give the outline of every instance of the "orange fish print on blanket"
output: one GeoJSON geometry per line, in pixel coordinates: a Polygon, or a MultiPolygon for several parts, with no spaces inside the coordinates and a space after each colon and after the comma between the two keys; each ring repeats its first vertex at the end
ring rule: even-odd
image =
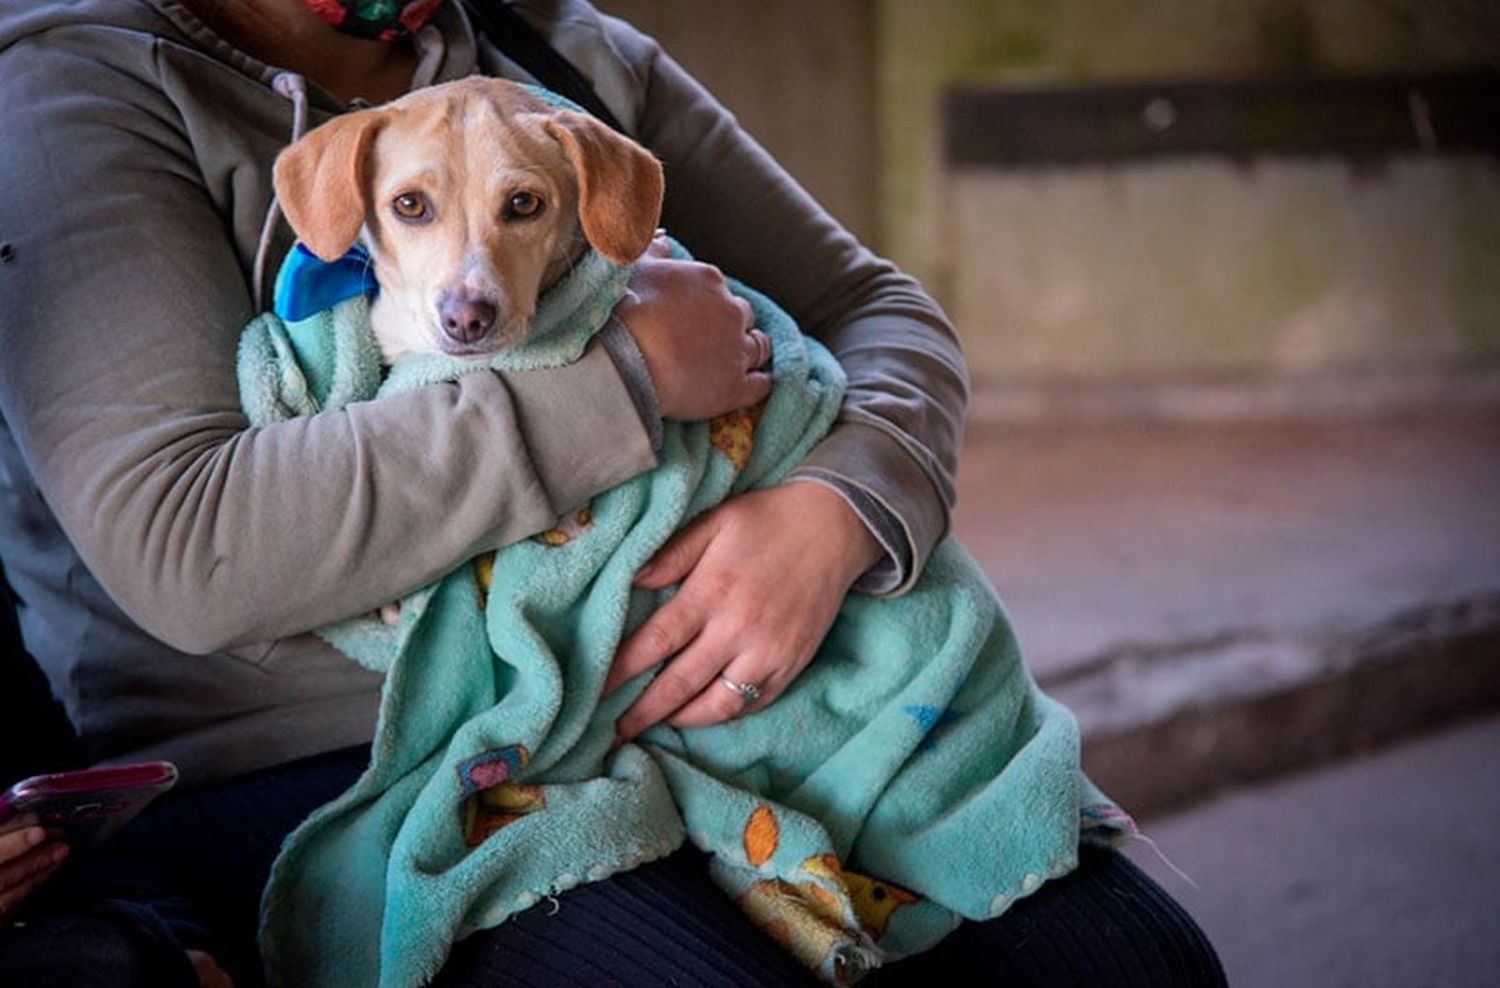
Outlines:
{"type": "Polygon", "coordinates": [[[772,810],[769,805],[762,803],[752,811],[743,833],[743,840],[746,857],[751,866],[758,868],[765,864],[774,855],[779,839],[779,825],[772,810]]]}
{"type": "Polygon", "coordinates": [[[755,429],[764,411],[764,402],[747,409],[741,409],[713,418],[710,423],[710,436],[712,444],[729,459],[737,471],[743,470],[748,462],[753,449],[755,429]]]}
{"type": "Polygon", "coordinates": [[[529,753],[524,745],[518,744],[483,752],[460,763],[458,770],[465,797],[462,810],[465,842],[470,847],[477,846],[494,833],[524,816],[545,809],[546,803],[544,791],[541,786],[509,782],[509,778],[529,761],[529,753]]]}

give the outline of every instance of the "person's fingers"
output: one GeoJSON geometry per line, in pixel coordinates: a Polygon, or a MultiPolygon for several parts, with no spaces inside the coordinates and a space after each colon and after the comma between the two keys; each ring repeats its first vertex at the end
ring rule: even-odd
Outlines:
{"type": "Polygon", "coordinates": [[[673,728],[699,727],[722,722],[751,713],[774,701],[781,690],[774,685],[782,678],[774,672],[761,674],[751,670],[762,667],[742,656],[720,671],[699,694],[666,719],[673,728]],[[752,700],[730,686],[726,679],[734,684],[754,687],[759,694],[752,700]]]}
{"type": "Polygon", "coordinates": [[[769,336],[762,330],[753,327],[747,330],[746,336],[749,346],[749,361],[748,368],[752,370],[763,367],[770,359],[772,351],[772,344],[769,336]]]}
{"type": "Polygon", "coordinates": [[[0,867],[0,918],[4,917],[28,895],[44,882],[64,861],[68,853],[67,846],[58,842],[46,845],[33,847],[22,856],[0,867]]]}
{"type": "Polygon", "coordinates": [[[658,229],[655,233],[645,252],[647,256],[661,259],[671,257],[671,249],[664,230],[658,229]]]}
{"type": "Polygon", "coordinates": [[[703,625],[706,608],[696,603],[692,593],[680,592],[656,611],[625,640],[617,652],[603,687],[603,695],[608,695],[624,683],[676,654],[693,641],[703,625]]]}
{"type": "Polygon", "coordinates": [[[39,825],[39,821],[34,813],[27,813],[18,816],[10,817],[0,822],[0,835],[7,834],[12,832],[39,825]]]}
{"type": "Polygon", "coordinates": [[[47,880],[55,869],[55,864],[44,871],[32,876],[19,885],[7,889],[0,893],[0,922],[5,921],[13,910],[21,904],[24,900],[47,880]]]}
{"type": "Polygon", "coordinates": [[[632,584],[647,589],[660,589],[682,581],[698,563],[717,529],[716,514],[711,511],[671,537],[636,574],[632,584]]]}
{"type": "Polygon", "coordinates": [[[774,384],[773,375],[764,371],[753,371],[745,376],[740,388],[741,396],[740,407],[748,408],[759,403],[768,397],[774,384]]]}
{"type": "Polygon", "coordinates": [[[701,634],[689,647],[683,650],[662,668],[643,692],[617,721],[615,731],[617,744],[628,742],[650,727],[669,717],[699,696],[731,659],[730,644],[701,634]]]}
{"type": "Polygon", "coordinates": [[[68,853],[67,845],[55,841],[44,844],[33,846],[20,855],[0,865],[0,891],[20,885],[39,872],[45,870],[62,861],[68,853]]]}
{"type": "Polygon", "coordinates": [[[0,834],[0,864],[18,858],[30,849],[42,843],[46,836],[45,830],[36,824],[33,816],[32,822],[19,829],[14,829],[0,834]]]}

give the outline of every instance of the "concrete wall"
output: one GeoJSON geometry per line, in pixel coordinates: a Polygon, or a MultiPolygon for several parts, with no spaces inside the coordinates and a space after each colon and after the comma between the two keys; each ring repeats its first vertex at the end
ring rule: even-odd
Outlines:
{"type": "Polygon", "coordinates": [[[1083,0],[936,0],[920,4],[881,0],[878,49],[882,187],[880,226],[886,248],[944,300],[959,327],[980,386],[1256,377],[1278,373],[1445,367],[1500,358],[1500,169],[1488,159],[1392,159],[1373,167],[1336,160],[1188,158],[1163,162],[1019,171],[948,168],[942,159],[940,97],[949,85],[1436,70],[1500,66],[1500,4],[1466,0],[1157,0],[1129,5],[1083,0]]]}
{"type": "Polygon", "coordinates": [[[1391,72],[1500,66],[1500,5],[1489,0],[1144,0],[1131,4],[1092,0],[878,0],[878,126],[882,172],[880,230],[886,248],[907,267],[936,284],[942,284],[941,203],[947,180],[942,164],[939,103],[943,90],[953,83],[1029,83],[1335,72],[1391,72]]]}
{"type": "Polygon", "coordinates": [[[875,7],[866,0],[600,0],[598,7],[626,20],[661,42],[666,50],[735,113],[742,124],[839,220],[867,242],[877,237],[877,164],[875,132],[875,7]]]}
{"type": "Polygon", "coordinates": [[[1258,375],[1381,367],[1426,367],[1500,355],[1500,169],[1486,159],[1411,159],[1392,160],[1373,174],[1332,161],[1275,161],[1246,164],[1190,159],[1109,169],[1075,168],[1028,172],[972,170],[951,176],[949,305],[968,345],[970,365],[981,382],[1258,375]]]}
{"type": "Polygon", "coordinates": [[[1500,360],[1500,170],[1487,158],[1394,158],[1369,166],[1331,159],[1173,160],[1106,167],[1010,171],[950,168],[943,162],[940,99],[950,85],[1348,73],[1387,73],[1500,67],[1500,3],[1484,0],[1047,0],[603,0],[602,5],[660,38],[837,217],[921,278],[956,318],[977,381],[1010,387],[1058,382],[1148,382],[1372,369],[1416,373],[1500,360]]]}

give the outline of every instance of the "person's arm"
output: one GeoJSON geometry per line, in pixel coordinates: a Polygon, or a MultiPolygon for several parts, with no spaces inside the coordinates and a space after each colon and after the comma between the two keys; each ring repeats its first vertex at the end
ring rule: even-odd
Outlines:
{"type": "Polygon", "coordinates": [[[666,172],[665,226],[695,253],[772,296],[798,319],[804,331],[826,343],[845,369],[850,383],[839,424],[796,473],[847,482],[897,519],[910,559],[888,592],[909,588],[934,544],[947,531],[968,383],[957,337],[943,312],[913,279],[863,247],[763,151],[724,108],[670,58],[634,34],[640,50],[646,97],[637,135],[662,158],[666,172]]]}
{"type": "Polygon", "coordinates": [[[848,373],[849,387],[838,424],[784,485],[731,498],[669,541],[636,580],[649,589],[680,583],[680,590],[622,643],[606,684],[607,691],[660,664],[660,671],[616,724],[622,742],[661,720],[683,728],[722,721],[773,702],[807,666],[851,587],[890,593],[909,589],[948,523],[967,387],[960,346],[944,314],[913,280],[865,249],[810,198],[738,125],[732,116],[649,40],[617,21],[605,19],[611,44],[634,70],[639,93],[636,135],[664,160],[667,192],[664,223],[692,251],[775,298],[832,351],[848,373]],[[756,685],[759,694],[745,701],[721,681],[756,685]]]}
{"type": "Polygon", "coordinates": [[[0,408],[53,512],[99,582],[140,626],[180,649],[204,651],[296,633],[367,610],[440,575],[469,556],[547,528],[561,512],[653,464],[649,438],[609,357],[598,346],[576,366],[503,378],[489,374],[263,428],[246,428],[233,373],[240,329],[252,314],[243,269],[193,161],[191,142],[158,79],[104,66],[67,45],[37,38],[0,52],[0,86],[8,105],[0,120],[0,237],[11,249],[0,269],[0,408]]]}

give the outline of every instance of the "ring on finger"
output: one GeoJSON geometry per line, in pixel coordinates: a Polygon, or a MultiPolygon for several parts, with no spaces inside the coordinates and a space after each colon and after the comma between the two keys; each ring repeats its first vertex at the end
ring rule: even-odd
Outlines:
{"type": "Polygon", "coordinates": [[[720,681],[725,687],[739,696],[745,705],[753,703],[761,697],[761,687],[754,683],[741,683],[721,675],[720,681]]]}

